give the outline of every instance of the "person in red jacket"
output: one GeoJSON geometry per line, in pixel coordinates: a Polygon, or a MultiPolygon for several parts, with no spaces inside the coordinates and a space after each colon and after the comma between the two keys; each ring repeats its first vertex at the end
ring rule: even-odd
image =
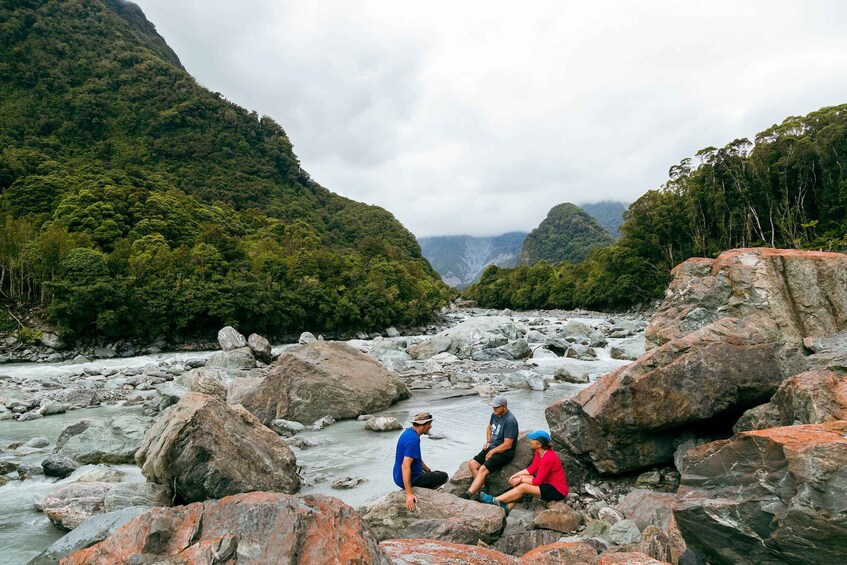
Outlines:
{"type": "Polygon", "coordinates": [[[551,448],[551,438],[547,432],[540,430],[527,434],[530,444],[534,452],[534,458],[529,467],[516,473],[509,478],[509,484],[515,487],[495,498],[486,492],[480,492],[480,500],[485,503],[500,505],[507,513],[527,494],[545,501],[563,500],[569,491],[563,466],[557,454],[551,448]]]}

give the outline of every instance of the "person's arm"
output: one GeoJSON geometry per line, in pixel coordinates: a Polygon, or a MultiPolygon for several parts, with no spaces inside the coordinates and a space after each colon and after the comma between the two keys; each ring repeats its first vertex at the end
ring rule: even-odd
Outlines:
{"type": "Polygon", "coordinates": [[[503,452],[507,451],[511,449],[514,443],[514,439],[510,438],[505,438],[502,444],[490,450],[488,453],[489,456],[494,454],[503,452]]]}
{"type": "Polygon", "coordinates": [[[416,509],[416,498],[412,489],[411,468],[414,458],[406,456],[403,460],[401,468],[402,475],[405,493],[406,493],[406,506],[408,510],[413,511],[416,509]]]}
{"type": "Polygon", "coordinates": [[[489,423],[486,429],[486,441],[483,447],[483,449],[488,449],[490,445],[491,437],[491,424],[489,423]]]}
{"type": "Polygon", "coordinates": [[[537,452],[533,455],[533,459],[529,467],[524,470],[524,474],[530,475],[534,475],[538,471],[540,459],[537,452]]]}
{"type": "Polygon", "coordinates": [[[427,473],[431,472],[431,470],[422,460],[422,470],[427,473]]]}

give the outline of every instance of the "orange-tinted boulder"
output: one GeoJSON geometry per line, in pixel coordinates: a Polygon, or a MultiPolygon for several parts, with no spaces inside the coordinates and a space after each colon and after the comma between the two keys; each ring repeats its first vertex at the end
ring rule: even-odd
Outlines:
{"type": "MultiPolygon", "coordinates": [[[[741,249],[724,252],[716,259],[690,259],[676,268],[665,299],[647,328],[648,352],[632,364],[607,375],[572,397],[550,405],[546,413],[553,439],[604,473],[618,473],[671,461],[676,437],[706,421],[735,420],[742,409],[767,402],[785,378],[806,370],[811,363],[804,354],[804,339],[829,336],[847,329],[847,254],[773,249],[741,249]]],[[[732,421],[722,424],[728,433],[732,421]]]]}
{"type": "Polygon", "coordinates": [[[590,545],[584,542],[561,542],[539,547],[523,555],[520,560],[520,565],[534,565],[563,564],[574,565],[583,563],[586,564],[592,564],[597,557],[597,551],[590,545]]]}
{"type": "Polygon", "coordinates": [[[380,546],[388,556],[394,565],[516,565],[519,561],[514,557],[487,548],[427,539],[393,539],[381,542],[380,546]]]}
{"type": "Polygon", "coordinates": [[[654,559],[642,553],[636,552],[622,552],[618,553],[603,553],[596,562],[596,565],[671,565],[668,563],[654,559]]]}
{"type": "Polygon", "coordinates": [[[366,527],[354,510],[337,499],[321,496],[301,497],[277,493],[253,492],[180,507],[154,509],[130,521],[102,542],[72,554],[60,562],[64,565],[75,565],[109,563],[188,563],[202,565],[229,563],[236,564],[300,563],[347,563],[388,565],[390,561],[380,547],[372,532],[366,527]]]}
{"type": "Polygon", "coordinates": [[[674,513],[675,519],[688,547],[711,563],[755,564],[774,563],[832,564],[844,562],[847,531],[847,420],[823,424],[782,427],[741,433],[729,439],[703,445],[687,453],[674,513]]]}

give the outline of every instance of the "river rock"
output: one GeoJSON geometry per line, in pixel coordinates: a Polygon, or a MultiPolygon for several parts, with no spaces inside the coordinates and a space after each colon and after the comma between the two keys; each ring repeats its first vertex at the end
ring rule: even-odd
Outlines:
{"type": "Polygon", "coordinates": [[[305,426],[299,422],[280,419],[276,419],[271,422],[270,427],[279,435],[283,437],[291,437],[305,430],[305,426]]]}
{"type": "Polygon", "coordinates": [[[527,378],[527,383],[530,389],[536,391],[544,391],[549,388],[549,384],[542,376],[537,374],[533,374],[527,378]]]}
{"type": "Polygon", "coordinates": [[[135,456],[135,460],[147,478],[160,484],[172,485],[179,499],[187,502],[218,498],[236,493],[262,490],[295,493],[300,487],[295,458],[289,447],[273,432],[240,406],[230,406],[212,397],[196,393],[190,393],[158,420],[148,433],[135,456]]]}
{"type": "Polygon", "coordinates": [[[223,563],[253,564],[282,563],[357,563],[379,565],[390,565],[391,561],[380,548],[377,541],[353,509],[336,499],[319,495],[300,497],[268,492],[253,492],[179,507],[153,509],[130,521],[102,542],[72,554],[63,563],[67,565],[142,562],[175,562],[208,565],[223,563]]]}
{"type": "Polygon", "coordinates": [[[632,520],[625,519],[611,525],[608,535],[612,543],[616,545],[629,545],[638,543],[641,538],[641,533],[636,523],[632,520]]]}
{"type": "Polygon", "coordinates": [[[843,561],[847,526],[845,518],[844,494],[847,490],[847,420],[822,424],[790,426],[742,433],[729,439],[703,445],[687,455],[687,464],[682,475],[674,516],[687,545],[709,562],[745,564],[779,563],[829,564],[843,561]]]}
{"type": "Polygon", "coordinates": [[[583,542],[559,542],[551,544],[545,545],[536,548],[523,555],[520,560],[520,565],[576,564],[583,563],[587,565],[593,563],[597,558],[597,552],[590,544],[583,542]]]}
{"type": "Polygon", "coordinates": [[[217,339],[222,351],[228,351],[246,347],[248,344],[244,336],[231,326],[227,326],[218,331],[217,339]]]}
{"type": "Polygon", "coordinates": [[[638,552],[642,553],[652,558],[662,562],[675,563],[680,563],[680,559],[687,549],[683,539],[675,527],[667,531],[663,531],[655,526],[651,525],[645,528],[642,532],[641,538],[636,548],[638,552]]]}
{"type": "Polygon", "coordinates": [[[532,353],[526,340],[521,338],[514,341],[512,341],[500,347],[500,349],[506,353],[512,358],[516,360],[520,360],[529,357],[532,353]]]}
{"type": "Polygon", "coordinates": [[[462,499],[452,495],[428,489],[413,488],[418,503],[416,511],[410,512],[405,505],[405,493],[401,490],[397,490],[374,501],[360,511],[364,520],[374,531],[378,539],[382,540],[398,538],[425,538],[457,543],[474,544],[479,540],[491,544],[498,538],[505,525],[505,512],[497,506],[484,504],[462,499]]]}
{"type": "Polygon", "coordinates": [[[76,482],[56,487],[43,497],[35,497],[34,504],[36,510],[43,512],[56,527],[66,530],[72,530],[89,517],[103,512],[106,493],[115,485],[99,482],[76,482]]]}
{"type": "Polygon", "coordinates": [[[646,353],[645,340],[643,336],[625,338],[610,348],[610,355],[613,359],[626,360],[636,360],[646,353]]]}
{"type": "MultiPolygon", "coordinates": [[[[174,382],[192,392],[196,392],[213,396],[225,402],[228,397],[228,386],[227,384],[230,380],[226,372],[210,367],[204,367],[191,370],[177,378],[174,382]]],[[[228,354],[233,352],[222,352],[228,354]]]]}
{"type": "Polygon", "coordinates": [[[395,565],[513,565],[519,563],[516,558],[488,548],[428,539],[392,539],[381,542],[380,546],[395,565]]]}
{"type": "Polygon", "coordinates": [[[650,525],[656,526],[662,530],[667,530],[673,515],[673,508],[676,502],[676,495],[669,493],[665,493],[644,489],[633,489],[617,504],[616,509],[622,513],[626,518],[635,522],[639,529],[643,529],[650,525]]]}
{"type": "Polygon", "coordinates": [[[556,368],[554,375],[554,380],[577,384],[586,384],[590,382],[589,375],[587,372],[567,366],[561,366],[556,368]]]}
{"type": "Polygon", "coordinates": [[[44,416],[60,414],[67,412],[68,408],[68,405],[57,401],[45,398],[41,403],[41,405],[37,411],[44,416]]]}
{"type": "Polygon", "coordinates": [[[46,347],[51,349],[58,350],[65,348],[65,344],[61,337],[54,333],[48,332],[43,332],[39,338],[40,343],[46,347]]]}
{"type": "Polygon", "coordinates": [[[256,389],[242,399],[242,405],[267,424],[276,419],[285,419],[303,422],[311,422],[329,414],[337,419],[354,418],[361,414],[377,412],[386,408],[398,400],[408,398],[409,391],[401,379],[386,369],[371,357],[343,343],[318,341],[311,344],[293,349],[282,354],[272,366],[268,375],[256,389]]]}
{"type": "Polygon", "coordinates": [[[366,421],[364,429],[379,432],[394,431],[403,429],[403,427],[397,419],[393,417],[372,417],[366,421]]]}
{"type": "Polygon", "coordinates": [[[266,338],[254,333],[249,336],[247,341],[248,345],[253,352],[256,358],[266,363],[272,362],[272,347],[270,342],[266,338]]]}
{"type": "MultiPolygon", "coordinates": [[[[251,348],[247,347],[239,348],[216,352],[209,356],[206,365],[207,368],[215,368],[227,370],[246,370],[256,368],[256,359],[251,348]]],[[[200,372],[203,368],[194,370],[200,372]]]]}
{"type": "Polygon", "coordinates": [[[521,337],[525,334],[525,330],[517,326],[513,318],[505,316],[484,317],[472,318],[408,348],[408,352],[413,359],[427,359],[445,351],[461,359],[470,359],[475,351],[497,348],[521,337]]]}
{"type": "Polygon", "coordinates": [[[583,518],[581,514],[575,511],[568,505],[564,501],[552,503],[545,509],[535,515],[532,522],[533,528],[552,530],[563,533],[569,533],[575,531],[583,522],[583,518]]]}
{"type": "MultiPolygon", "coordinates": [[[[745,411],[739,418],[731,430],[735,433],[781,426],[781,419],[778,407],[772,403],[768,402],[745,411]]],[[[682,457],[678,456],[679,447],[674,456],[675,465],[678,470],[682,471],[682,457]]]]}
{"type": "Polygon", "coordinates": [[[312,333],[308,332],[302,332],[298,340],[299,345],[307,345],[318,341],[316,337],[312,333]]]}
{"type": "Polygon", "coordinates": [[[27,565],[58,565],[60,560],[77,551],[91,546],[105,539],[123,525],[133,519],[147,511],[147,507],[135,507],[93,516],[88,518],[70,532],[55,542],[38,556],[30,561],[27,565]]]}
{"type": "Polygon", "coordinates": [[[524,530],[517,533],[509,534],[505,534],[494,544],[494,548],[504,553],[519,557],[538,547],[547,545],[558,542],[562,534],[551,530],[539,530],[524,530]]]}
{"type": "Polygon", "coordinates": [[[38,436],[30,439],[24,443],[22,447],[37,449],[41,449],[50,446],[50,440],[46,437],[42,436],[38,436]]]}
{"type": "Polygon", "coordinates": [[[80,463],[68,457],[58,454],[52,454],[41,463],[45,476],[58,478],[62,479],[67,477],[80,467],[80,463]]]}
{"type": "Polygon", "coordinates": [[[117,484],[107,492],[104,501],[104,508],[107,513],[130,507],[148,507],[171,506],[172,495],[168,486],[146,482],[144,483],[127,483],[117,484]]]}
{"type": "Polygon", "coordinates": [[[114,417],[104,421],[95,419],[75,424],[83,431],[69,437],[61,437],[67,432],[68,428],[60,435],[60,440],[64,441],[63,445],[58,449],[58,453],[84,464],[93,463],[120,464],[133,462],[135,453],[142,441],[152,419],[129,414],[114,417]]]}

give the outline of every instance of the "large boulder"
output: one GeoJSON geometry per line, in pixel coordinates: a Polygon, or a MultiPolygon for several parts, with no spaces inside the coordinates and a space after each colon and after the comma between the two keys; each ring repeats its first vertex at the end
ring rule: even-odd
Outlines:
{"type": "Polygon", "coordinates": [[[642,530],[651,525],[655,526],[664,531],[668,529],[673,516],[673,508],[676,502],[675,494],[664,493],[643,489],[633,489],[617,504],[616,509],[622,513],[624,517],[635,522],[638,528],[642,530]]]}
{"type": "Polygon", "coordinates": [[[513,318],[506,316],[493,316],[472,318],[408,348],[408,352],[413,359],[427,359],[440,353],[447,352],[461,359],[472,359],[474,352],[500,347],[523,336],[527,331],[516,324],[513,318]]]}
{"type": "Polygon", "coordinates": [[[226,563],[240,564],[295,563],[357,563],[377,565],[390,565],[391,561],[383,552],[373,534],[352,509],[337,499],[323,496],[300,497],[268,492],[255,492],[172,508],[153,509],[126,524],[102,542],[71,554],[62,564],[69,565],[112,563],[189,563],[203,565],[226,563]]]}
{"type": "Polygon", "coordinates": [[[428,489],[414,488],[414,492],[418,502],[417,509],[411,512],[406,508],[404,491],[397,490],[374,501],[360,511],[365,522],[372,528],[379,540],[399,538],[426,538],[457,543],[476,544],[478,540],[491,544],[499,537],[505,526],[505,512],[497,506],[484,504],[459,498],[453,495],[428,489]]]}
{"type": "Polygon", "coordinates": [[[198,501],[251,491],[276,491],[290,493],[296,492],[300,486],[295,457],[283,440],[240,406],[230,406],[215,398],[197,393],[190,393],[160,418],[150,430],[134,458],[145,476],[156,483],[172,485],[178,499],[187,502],[198,501]]]}
{"type": "Polygon", "coordinates": [[[230,326],[227,326],[219,330],[217,337],[221,350],[228,351],[240,348],[245,348],[248,344],[247,339],[239,332],[234,328],[230,326]]]}
{"type": "Polygon", "coordinates": [[[252,348],[244,347],[215,352],[207,360],[206,367],[232,371],[237,370],[248,370],[256,367],[256,360],[252,348]]]}
{"type": "Polygon", "coordinates": [[[278,358],[268,375],[253,391],[246,394],[241,398],[242,405],[258,417],[260,421],[268,425],[275,419],[284,419],[310,423],[328,414],[336,419],[351,418],[385,409],[397,400],[408,398],[409,392],[402,380],[371,357],[344,343],[321,341],[287,351],[278,358]]]}
{"type": "Polygon", "coordinates": [[[847,375],[840,375],[832,371],[815,370],[805,372],[785,380],[769,402],[746,411],[732,429],[737,432],[798,424],[814,424],[847,419],[847,375]]]}
{"type": "Polygon", "coordinates": [[[675,437],[697,428],[698,422],[734,419],[746,407],[768,401],[785,378],[803,371],[809,363],[804,354],[804,338],[831,335],[847,328],[847,255],[767,249],[744,249],[727,252],[715,259],[692,259],[677,267],[665,299],[646,331],[649,352],[635,362],[601,378],[576,396],[551,405],[546,412],[553,438],[604,473],[620,473],[672,460],[675,437]]]}
{"type": "Polygon", "coordinates": [[[60,435],[57,445],[61,445],[57,453],[83,464],[121,464],[133,462],[135,452],[141,444],[147,431],[150,427],[152,419],[131,414],[127,414],[105,420],[93,419],[85,420],[67,427],[60,435]]]}
{"type": "Polygon", "coordinates": [[[847,490],[847,420],[823,424],[791,426],[741,433],[729,439],[706,444],[688,453],[673,514],[687,545],[711,563],[755,564],[774,563],[830,564],[844,562],[844,541],[847,537],[847,508],[844,503],[847,490]]]}
{"type": "Polygon", "coordinates": [[[517,558],[483,547],[425,539],[393,539],[380,542],[380,546],[394,565],[515,565],[519,562],[517,558]]]}

